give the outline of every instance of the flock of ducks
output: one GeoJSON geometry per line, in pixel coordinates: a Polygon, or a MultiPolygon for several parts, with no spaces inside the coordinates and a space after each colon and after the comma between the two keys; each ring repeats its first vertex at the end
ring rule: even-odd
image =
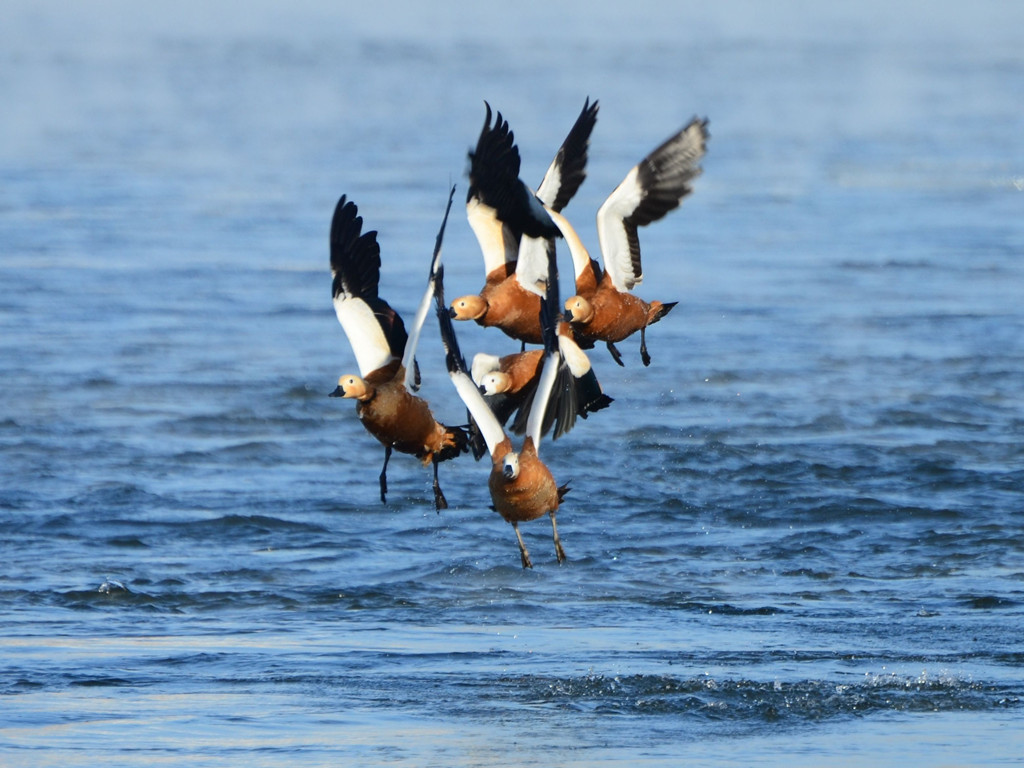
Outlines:
{"type": "Polygon", "coordinates": [[[557,484],[539,453],[541,437],[551,431],[553,440],[571,430],[577,420],[613,402],[602,390],[585,351],[603,341],[616,363],[624,364],[616,344],[639,332],[642,363],[650,365],[645,331],[675,307],[675,302],[645,301],[631,292],[643,279],[637,228],[662,218],[692,192],[708,137],[707,120],[694,118],[632,168],[596,212],[601,263],[592,258],[562,211],[584,182],[590,137],[599,107],[588,99],[535,192],[520,179],[520,155],[507,121],[487,105],[484,124],[470,160],[466,215],[482,251],[486,277],[482,291],[445,303],[441,249],[455,190],[451,191],[433,253],[426,289],[410,328],[379,293],[380,251],[376,231],[363,232],[356,205],[343,195],[335,208],[329,240],[334,309],[355,355],[360,374],[343,374],[331,396],[354,399],[362,425],[386,448],[379,480],[381,502],[386,502],[388,464],[393,451],[410,454],[433,467],[434,503],[438,511],[449,506],[438,482],[438,464],[465,453],[492,458],[488,485],[494,509],[514,528],[524,569],[533,566],[517,524],[549,515],[558,563],[565,561],[555,515],[569,487],[557,484]],[[414,354],[431,303],[437,316],[449,375],[468,412],[468,424],[453,426],[438,422],[424,399],[416,395],[420,377],[414,354]],[[453,319],[496,328],[521,343],[521,352],[501,357],[480,353],[468,367],[455,334],[453,319]],[[575,295],[560,303],[555,253],[558,239],[567,245],[574,267],[575,295]],[[524,436],[518,451],[505,428],[511,418],[510,433],[524,436]]]}

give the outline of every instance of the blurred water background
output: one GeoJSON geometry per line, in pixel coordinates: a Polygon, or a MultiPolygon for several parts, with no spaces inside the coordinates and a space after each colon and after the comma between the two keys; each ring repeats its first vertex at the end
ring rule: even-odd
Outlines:
{"type": "MultiPolygon", "coordinates": [[[[1019,765],[1024,677],[1024,5],[998,2],[564,3],[230,3],[6,2],[0,9],[0,756],[3,766],[184,765],[196,766],[1019,765]],[[485,98],[512,122],[527,179],[537,182],[587,96],[601,101],[587,181],[566,212],[596,251],[593,213],[631,165],[695,114],[709,117],[712,140],[694,196],[641,235],[647,279],[637,293],[680,305],[647,335],[654,363],[643,369],[633,338],[621,370],[599,349],[592,361],[614,404],[541,452],[570,493],[558,517],[569,562],[556,566],[545,521],[522,526],[537,568],[522,572],[512,532],[489,507],[485,466],[466,458],[440,468],[451,509],[434,514],[427,471],[405,455],[392,459],[388,505],[376,497],[382,450],[361,428],[351,403],[325,397],[355,361],[330,305],[327,234],[335,200],[347,193],[383,244],[382,295],[411,319],[450,183],[465,192],[466,153],[482,125],[485,98]]],[[[444,244],[449,295],[476,291],[484,278],[478,249],[458,204],[444,244]]],[[[465,418],[446,376],[435,324],[429,323],[419,355],[425,394],[442,420],[465,418]]],[[[459,325],[466,350],[513,351],[500,333],[459,325]]]]}

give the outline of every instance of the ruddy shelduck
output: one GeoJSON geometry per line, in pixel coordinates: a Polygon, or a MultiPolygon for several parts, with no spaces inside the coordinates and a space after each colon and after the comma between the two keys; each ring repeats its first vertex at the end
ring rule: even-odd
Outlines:
{"type": "MultiPolygon", "coordinates": [[[[523,434],[526,428],[527,415],[540,379],[545,350],[533,349],[500,357],[483,353],[474,355],[471,371],[473,380],[478,386],[501,424],[505,424],[514,412],[519,412],[511,428],[514,433],[523,434]]],[[[571,430],[577,417],[586,419],[589,414],[605,408],[613,402],[603,391],[587,355],[577,344],[567,323],[558,322],[558,346],[561,363],[554,390],[562,396],[552,400],[558,407],[550,408],[543,424],[543,432],[554,426],[552,437],[556,439],[571,430]]]]}
{"type": "Polygon", "coordinates": [[[630,292],[644,280],[637,228],[658,220],[675,208],[693,190],[692,181],[703,172],[699,164],[704,155],[708,137],[707,120],[694,118],[688,125],[668,139],[633,168],[600,207],[597,214],[597,228],[604,269],[590,257],[576,232],[559,212],[548,211],[567,242],[574,263],[576,294],[565,302],[565,315],[579,338],[605,342],[617,363],[622,364],[621,356],[613,344],[639,331],[641,358],[646,367],[650,362],[645,336],[646,328],[661,319],[675,306],[677,302],[645,301],[630,292]]]}
{"type": "Polygon", "coordinates": [[[451,316],[458,320],[473,320],[483,326],[500,328],[506,335],[526,343],[540,344],[543,340],[539,320],[541,290],[537,289],[538,274],[546,271],[547,255],[560,231],[547,214],[545,207],[560,212],[576,193],[585,178],[589,138],[596,121],[598,106],[587,99],[580,114],[549,167],[536,193],[518,178],[521,161],[513,133],[499,111],[492,126],[492,110],[485,101],[486,117],[475,150],[470,153],[470,186],[467,195],[467,218],[483,253],[486,278],[481,293],[459,297],[451,303],[451,316]]]}
{"type": "Polygon", "coordinates": [[[444,303],[442,274],[438,274],[435,284],[436,305],[446,357],[446,364],[455,387],[481,432],[492,462],[488,480],[488,487],[494,508],[515,530],[523,568],[532,568],[532,562],[518,527],[520,523],[536,519],[547,514],[551,520],[556,557],[559,563],[565,562],[566,556],[558,533],[556,513],[568,489],[566,485],[558,486],[550,470],[538,455],[544,415],[555,384],[560,363],[553,318],[555,309],[544,299],[542,309],[547,317],[544,352],[541,363],[542,370],[522,447],[517,451],[471,377],[459,347],[450,313],[444,303]]]}
{"type": "MultiPolygon", "coordinates": [[[[330,233],[330,258],[333,277],[333,305],[356,358],[360,374],[343,374],[331,396],[356,399],[356,411],[363,425],[385,448],[384,464],[379,476],[380,499],[386,503],[388,462],[394,450],[416,456],[425,465],[432,464],[435,507],[439,510],[448,506],[438,480],[438,463],[455,457],[468,449],[468,435],[462,427],[446,426],[435,419],[426,401],[410,391],[416,389],[414,353],[419,334],[433,297],[433,286],[429,282],[409,337],[401,317],[378,293],[381,259],[376,230],[362,233],[362,220],[354,203],[342,196],[335,209],[330,233]]],[[[441,234],[433,260],[439,263],[441,234]]],[[[451,204],[450,196],[445,216],[446,223],[451,204]]]]}

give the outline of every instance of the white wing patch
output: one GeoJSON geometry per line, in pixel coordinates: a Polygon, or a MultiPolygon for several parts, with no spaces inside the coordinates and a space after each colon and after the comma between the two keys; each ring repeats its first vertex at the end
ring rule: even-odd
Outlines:
{"type": "Polygon", "coordinates": [[[487,445],[489,453],[493,455],[496,448],[506,437],[502,426],[487,403],[476,385],[467,374],[461,371],[452,371],[450,375],[457,391],[473,418],[476,422],[487,445]]]}
{"type": "Polygon", "coordinates": [[[548,212],[554,222],[561,232],[570,252],[574,267],[574,274],[577,279],[589,265],[591,257],[575,229],[565,217],[549,208],[548,212]]]}
{"type": "Polygon", "coordinates": [[[553,205],[555,201],[562,184],[562,180],[561,165],[557,156],[547,170],[536,193],[537,196],[546,207],[553,205]]]}
{"type": "MultiPolygon", "coordinates": [[[[634,273],[630,244],[630,231],[624,221],[639,207],[643,199],[644,191],[639,182],[638,169],[635,165],[627,175],[600,207],[597,214],[597,225],[599,242],[605,269],[609,274],[613,284],[619,291],[628,291],[641,284],[643,277],[642,272],[634,273]]],[[[632,238],[636,237],[636,228],[632,227],[632,238]]]]}
{"type": "Polygon", "coordinates": [[[410,391],[416,391],[418,387],[415,382],[415,353],[427,313],[433,300],[434,286],[432,278],[428,284],[415,316],[411,327],[407,329],[408,337],[402,361],[405,371],[404,386],[410,391]]]}
{"type": "Polygon", "coordinates": [[[517,256],[517,245],[511,232],[497,217],[495,209],[483,203],[478,198],[474,197],[467,202],[467,219],[476,237],[484,257],[485,275],[516,260],[517,256]]]}
{"type": "Polygon", "coordinates": [[[515,274],[516,279],[523,288],[543,298],[546,294],[549,268],[547,253],[548,241],[542,238],[532,238],[524,235],[521,239],[515,274]]]}
{"type": "Polygon", "coordinates": [[[372,310],[363,300],[342,294],[335,298],[333,302],[337,317],[348,339],[357,361],[361,377],[365,378],[369,373],[386,365],[394,359],[385,335],[372,310]]]}
{"type": "Polygon", "coordinates": [[[534,400],[531,407],[527,423],[527,435],[533,439],[533,443],[539,454],[539,449],[544,417],[557,376],[558,369],[560,365],[560,355],[552,352],[546,355],[543,369],[534,400]]]}
{"type": "Polygon", "coordinates": [[[586,374],[591,368],[588,356],[570,336],[559,335],[558,340],[560,352],[574,378],[579,378],[586,374]]]}

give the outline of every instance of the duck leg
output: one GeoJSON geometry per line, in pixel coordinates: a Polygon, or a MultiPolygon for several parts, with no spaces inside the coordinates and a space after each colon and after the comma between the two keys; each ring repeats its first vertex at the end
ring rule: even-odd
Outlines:
{"type": "Polygon", "coordinates": [[[641,328],[640,331],[641,344],[640,349],[642,361],[644,366],[650,366],[651,358],[648,352],[645,339],[645,328],[641,328]]]}
{"type": "Polygon", "coordinates": [[[433,461],[433,485],[435,508],[439,515],[440,510],[448,508],[448,504],[439,484],[438,475],[438,462],[435,457],[433,461]]]}
{"type": "Polygon", "coordinates": [[[392,446],[385,446],[385,455],[383,467],[379,475],[380,495],[382,503],[386,503],[387,484],[386,473],[387,468],[392,452],[392,446]]]}
{"type": "Polygon", "coordinates": [[[621,354],[615,345],[611,342],[606,342],[606,345],[614,360],[619,366],[624,367],[621,354]]]}
{"type": "Polygon", "coordinates": [[[533,567],[531,559],[523,541],[516,522],[511,522],[517,538],[521,556],[522,566],[524,569],[533,567]]]}
{"type": "Polygon", "coordinates": [[[560,540],[557,528],[555,512],[550,510],[549,514],[552,524],[552,530],[556,556],[559,564],[562,564],[566,560],[566,556],[560,540]]]}

